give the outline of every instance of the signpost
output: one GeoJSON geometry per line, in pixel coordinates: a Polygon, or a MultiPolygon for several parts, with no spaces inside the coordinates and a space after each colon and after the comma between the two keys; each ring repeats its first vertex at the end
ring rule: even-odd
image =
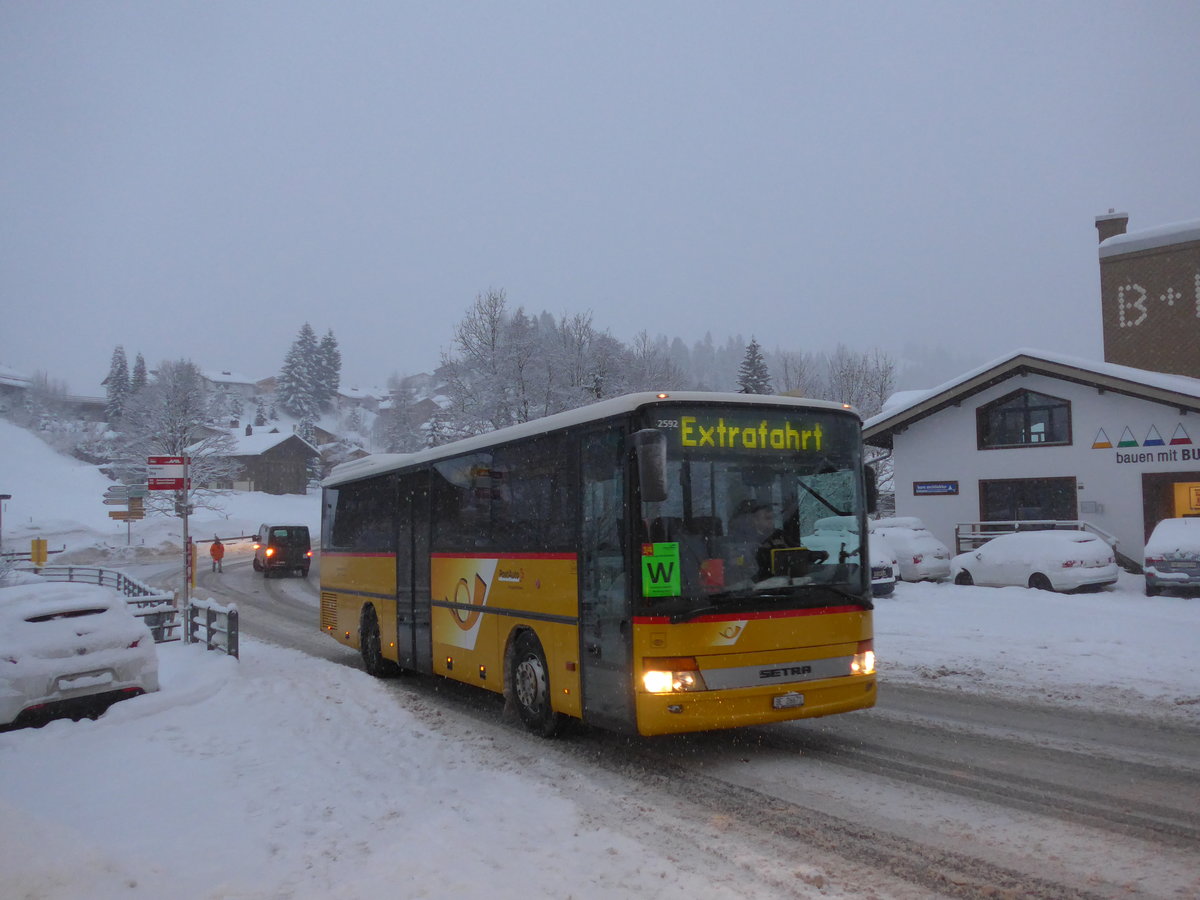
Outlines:
{"type": "Polygon", "coordinates": [[[130,522],[136,522],[146,514],[143,498],[150,493],[150,488],[143,485],[109,485],[104,494],[103,504],[107,506],[125,506],[125,510],[113,510],[109,512],[108,517],[125,523],[125,546],[131,545],[133,541],[130,531],[130,522]]]}
{"type": "Polygon", "coordinates": [[[147,458],[147,487],[151,490],[185,490],[191,485],[187,485],[187,458],[182,456],[152,456],[147,458]]]}
{"type": "Polygon", "coordinates": [[[11,499],[12,494],[0,494],[0,551],[2,551],[3,542],[2,535],[2,519],[3,501],[11,499]]]}
{"type": "MultiPolygon", "coordinates": [[[[178,492],[176,500],[176,508],[182,522],[182,539],[184,554],[184,569],[182,598],[184,611],[190,605],[190,583],[192,575],[192,548],[188,533],[188,517],[190,510],[187,493],[190,488],[188,473],[189,458],[185,455],[179,456],[151,456],[147,458],[147,490],[170,490],[178,492]]],[[[185,642],[187,632],[185,628],[185,642]]]]}
{"type": "Polygon", "coordinates": [[[130,522],[144,518],[144,499],[148,494],[148,487],[144,484],[135,484],[131,485],[112,485],[108,487],[102,500],[104,505],[115,506],[126,506],[126,511],[109,511],[109,517],[116,520],[126,521],[127,527],[127,546],[131,543],[130,522]]]}

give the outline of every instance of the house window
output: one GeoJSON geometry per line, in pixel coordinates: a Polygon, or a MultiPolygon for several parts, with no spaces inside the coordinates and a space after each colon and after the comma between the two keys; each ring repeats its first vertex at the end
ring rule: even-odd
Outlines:
{"type": "Polygon", "coordinates": [[[1070,403],[1066,400],[1027,390],[1020,390],[982,407],[977,412],[978,446],[980,450],[989,449],[1071,445],[1070,403]]]}
{"type": "Polygon", "coordinates": [[[982,521],[1020,521],[1039,520],[1072,521],[1078,518],[1076,478],[1072,477],[982,480],[979,482],[981,515],[982,521]]]}

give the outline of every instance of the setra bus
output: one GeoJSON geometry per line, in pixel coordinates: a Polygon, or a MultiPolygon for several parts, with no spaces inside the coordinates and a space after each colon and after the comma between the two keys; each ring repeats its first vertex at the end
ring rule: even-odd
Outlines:
{"type": "Polygon", "coordinates": [[[863,464],[860,418],[841,404],[779,396],[680,392],[624,396],[416,453],[375,455],[337,466],[323,484],[320,624],[323,631],[361,652],[367,672],[380,676],[404,670],[435,674],[503,693],[530,731],[550,737],[566,719],[643,735],[709,730],[832,714],[874,706],[876,693],[869,555],[859,541],[874,488],[863,464]],[[816,521],[832,515],[855,517],[859,526],[839,547],[816,550],[805,546],[816,521]]]}

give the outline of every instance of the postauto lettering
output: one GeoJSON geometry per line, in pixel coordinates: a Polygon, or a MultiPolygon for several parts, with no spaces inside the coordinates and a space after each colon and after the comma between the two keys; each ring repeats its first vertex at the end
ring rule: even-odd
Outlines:
{"type": "Polygon", "coordinates": [[[809,427],[797,428],[787,421],[774,421],[764,418],[756,424],[744,425],[727,424],[724,417],[719,417],[714,421],[686,415],[680,417],[680,445],[685,448],[699,448],[798,451],[822,451],[823,435],[822,425],[818,422],[809,427]]]}

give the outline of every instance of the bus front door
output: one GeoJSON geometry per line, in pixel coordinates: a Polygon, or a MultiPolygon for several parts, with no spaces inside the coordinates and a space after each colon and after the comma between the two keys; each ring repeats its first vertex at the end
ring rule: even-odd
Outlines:
{"type": "Polygon", "coordinates": [[[624,436],[619,430],[613,429],[584,436],[581,546],[579,556],[580,636],[583,665],[583,713],[586,723],[627,732],[636,729],[631,673],[632,625],[625,530],[624,436]]]}

